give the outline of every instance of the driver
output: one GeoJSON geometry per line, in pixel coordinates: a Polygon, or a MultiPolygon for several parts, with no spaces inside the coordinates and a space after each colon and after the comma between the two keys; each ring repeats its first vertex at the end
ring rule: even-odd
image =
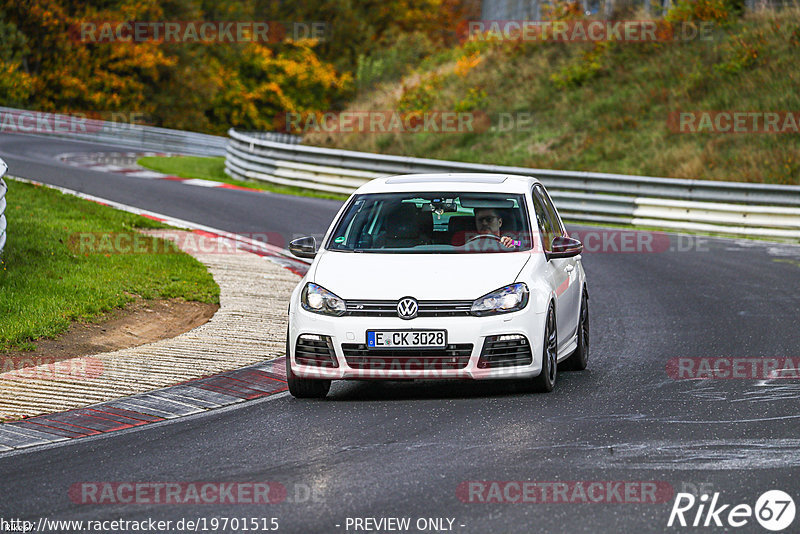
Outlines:
{"type": "Polygon", "coordinates": [[[498,212],[492,208],[479,208],[474,210],[476,228],[479,234],[485,234],[497,236],[500,242],[504,247],[509,248],[513,247],[514,243],[512,238],[507,236],[501,236],[500,231],[503,221],[498,212]]]}

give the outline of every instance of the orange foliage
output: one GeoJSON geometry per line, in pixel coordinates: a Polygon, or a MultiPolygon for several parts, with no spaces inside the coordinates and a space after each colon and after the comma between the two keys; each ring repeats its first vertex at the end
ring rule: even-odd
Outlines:
{"type": "MultiPolygon", "coordinates": [[[[72,3],[67,0],[0,0],[0,21],[6,20],[23,38],[15,53],[21,57],[11,61],[0,54],[0,97],[5,103],[47,111],[72,112],[89,111],[139,113],[151,118],[156,125],[222,133],[232,126],[257,129],[270,129],[280,112],[310,109],[328,110],[350,88],[350,75],[337,73],[333,66],[317,57],[314,41],[263,44],[253,43],[167,43],[151,41],[125,42],[81,42],[77,30],[82,22],[124,21],[203,20],[200,3],[168,4],[158,0],[121,0],[105,3],[103,8],[72,3]],[[168,7],[179,12],[164,12],[168,7]]],[[[223,1],[213,7],[215,17],[236,16],[245,21],[248,13],[241,11],[241,4],[223,1]]]]}

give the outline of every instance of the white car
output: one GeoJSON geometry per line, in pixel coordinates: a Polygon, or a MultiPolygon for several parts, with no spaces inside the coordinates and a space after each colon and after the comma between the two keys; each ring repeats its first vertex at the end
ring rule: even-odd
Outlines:
{"type": "Polygon", "coordinates": [[[552,391],[558,366],[579,370],[586,369],[589,346],[588,291],[581,261],[582,243],[569,237],[551,199],[539,181],[529,177],[487,174],[433,174],[397,176],[373,180],[359,188],[340,209],[318,250],[314,237],[295,239],[288,248],[295,256],[315,259],[290,298],[286,354],[288,387],[293,397],[326,397],[333,379],[482,379],[509,378],[526,380],[534,391],[552,391]]]}

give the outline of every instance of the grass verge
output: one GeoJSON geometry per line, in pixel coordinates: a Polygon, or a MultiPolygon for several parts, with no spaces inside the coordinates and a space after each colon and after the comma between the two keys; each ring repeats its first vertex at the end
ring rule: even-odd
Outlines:
{"type": "MultiPolygon", "coordinates": [[[[219,303],[219,288],[204,265],[191,256],[182,252],[131,254],[78,254],[69,244],[79,232],[135,232],[140,228],[162,228],[166,227],[155,221],[71,196],[44,187],[7,180],[8,187],[7,200],[8,238],[0,265],[0,351],[33,349],[35,340],[54,337],[66,330],[73,321],[96,321],[113,308],[119,308],[136,299],[181,298],[188,300],[213,303],[219,303]]],[[[165,246],[158,249],[175,249],[165,246]]]]}
{"type": "MultiPolygon", "coordinates": [[[[304,138],[307,144],[362,151],[524,167],[777,184],[800,184],[800,136],[790,120],[783,133],[712,133],[712,128],[696,126],[696,133],[680,133],[673,123],[677,112],[795,112],[800,108],[796,63],[800,57],[800,10],[794,6],[781,10],[761,10],[712,25],[709,38],[645,43],[606,42],[470,41],[421,61],[412,73],[360,95],[348,105],[348,111],[436,112],[441,111],[473,112],[489,118],[491,123],[471,131],[369,134],[316,132],[312,127],[304,138]]],[[[632,21],[650,18],[636,13],[624,17],[632,21]]]]}
{"type": "Polygon", "coordinates": [[[348,196],[333,193],[329,193],[294,187],[285,186],[256,181],[243,181],[230,178],[224,171],[224,157],[174,156],[150,156],[137,159],[137,163],[143,167],[159,172],[184,178],[211,180],[280,194],[341,200],[345,200],[348,196]]]}

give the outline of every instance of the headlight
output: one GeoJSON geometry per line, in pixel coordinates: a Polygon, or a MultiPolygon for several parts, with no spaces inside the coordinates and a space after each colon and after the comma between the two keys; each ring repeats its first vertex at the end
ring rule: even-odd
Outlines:
{"type": "Polygon", "coordinates": [[[301,304],[304,309],[311,312],[327,315],[341,316],[346,312],[346,306],[344,300],[322,287],[313,283],[308,283],[303,289],[301,295],[301,304]]]}
{"type": "Polygon", "coordinates": [[[494,291],[474,301],[471,308],[472,315],[482,316],[494,314],[508,313],[522,309],[526,306],[529,299],[529,291],[526,283],[516,283],[494,291]]]}

